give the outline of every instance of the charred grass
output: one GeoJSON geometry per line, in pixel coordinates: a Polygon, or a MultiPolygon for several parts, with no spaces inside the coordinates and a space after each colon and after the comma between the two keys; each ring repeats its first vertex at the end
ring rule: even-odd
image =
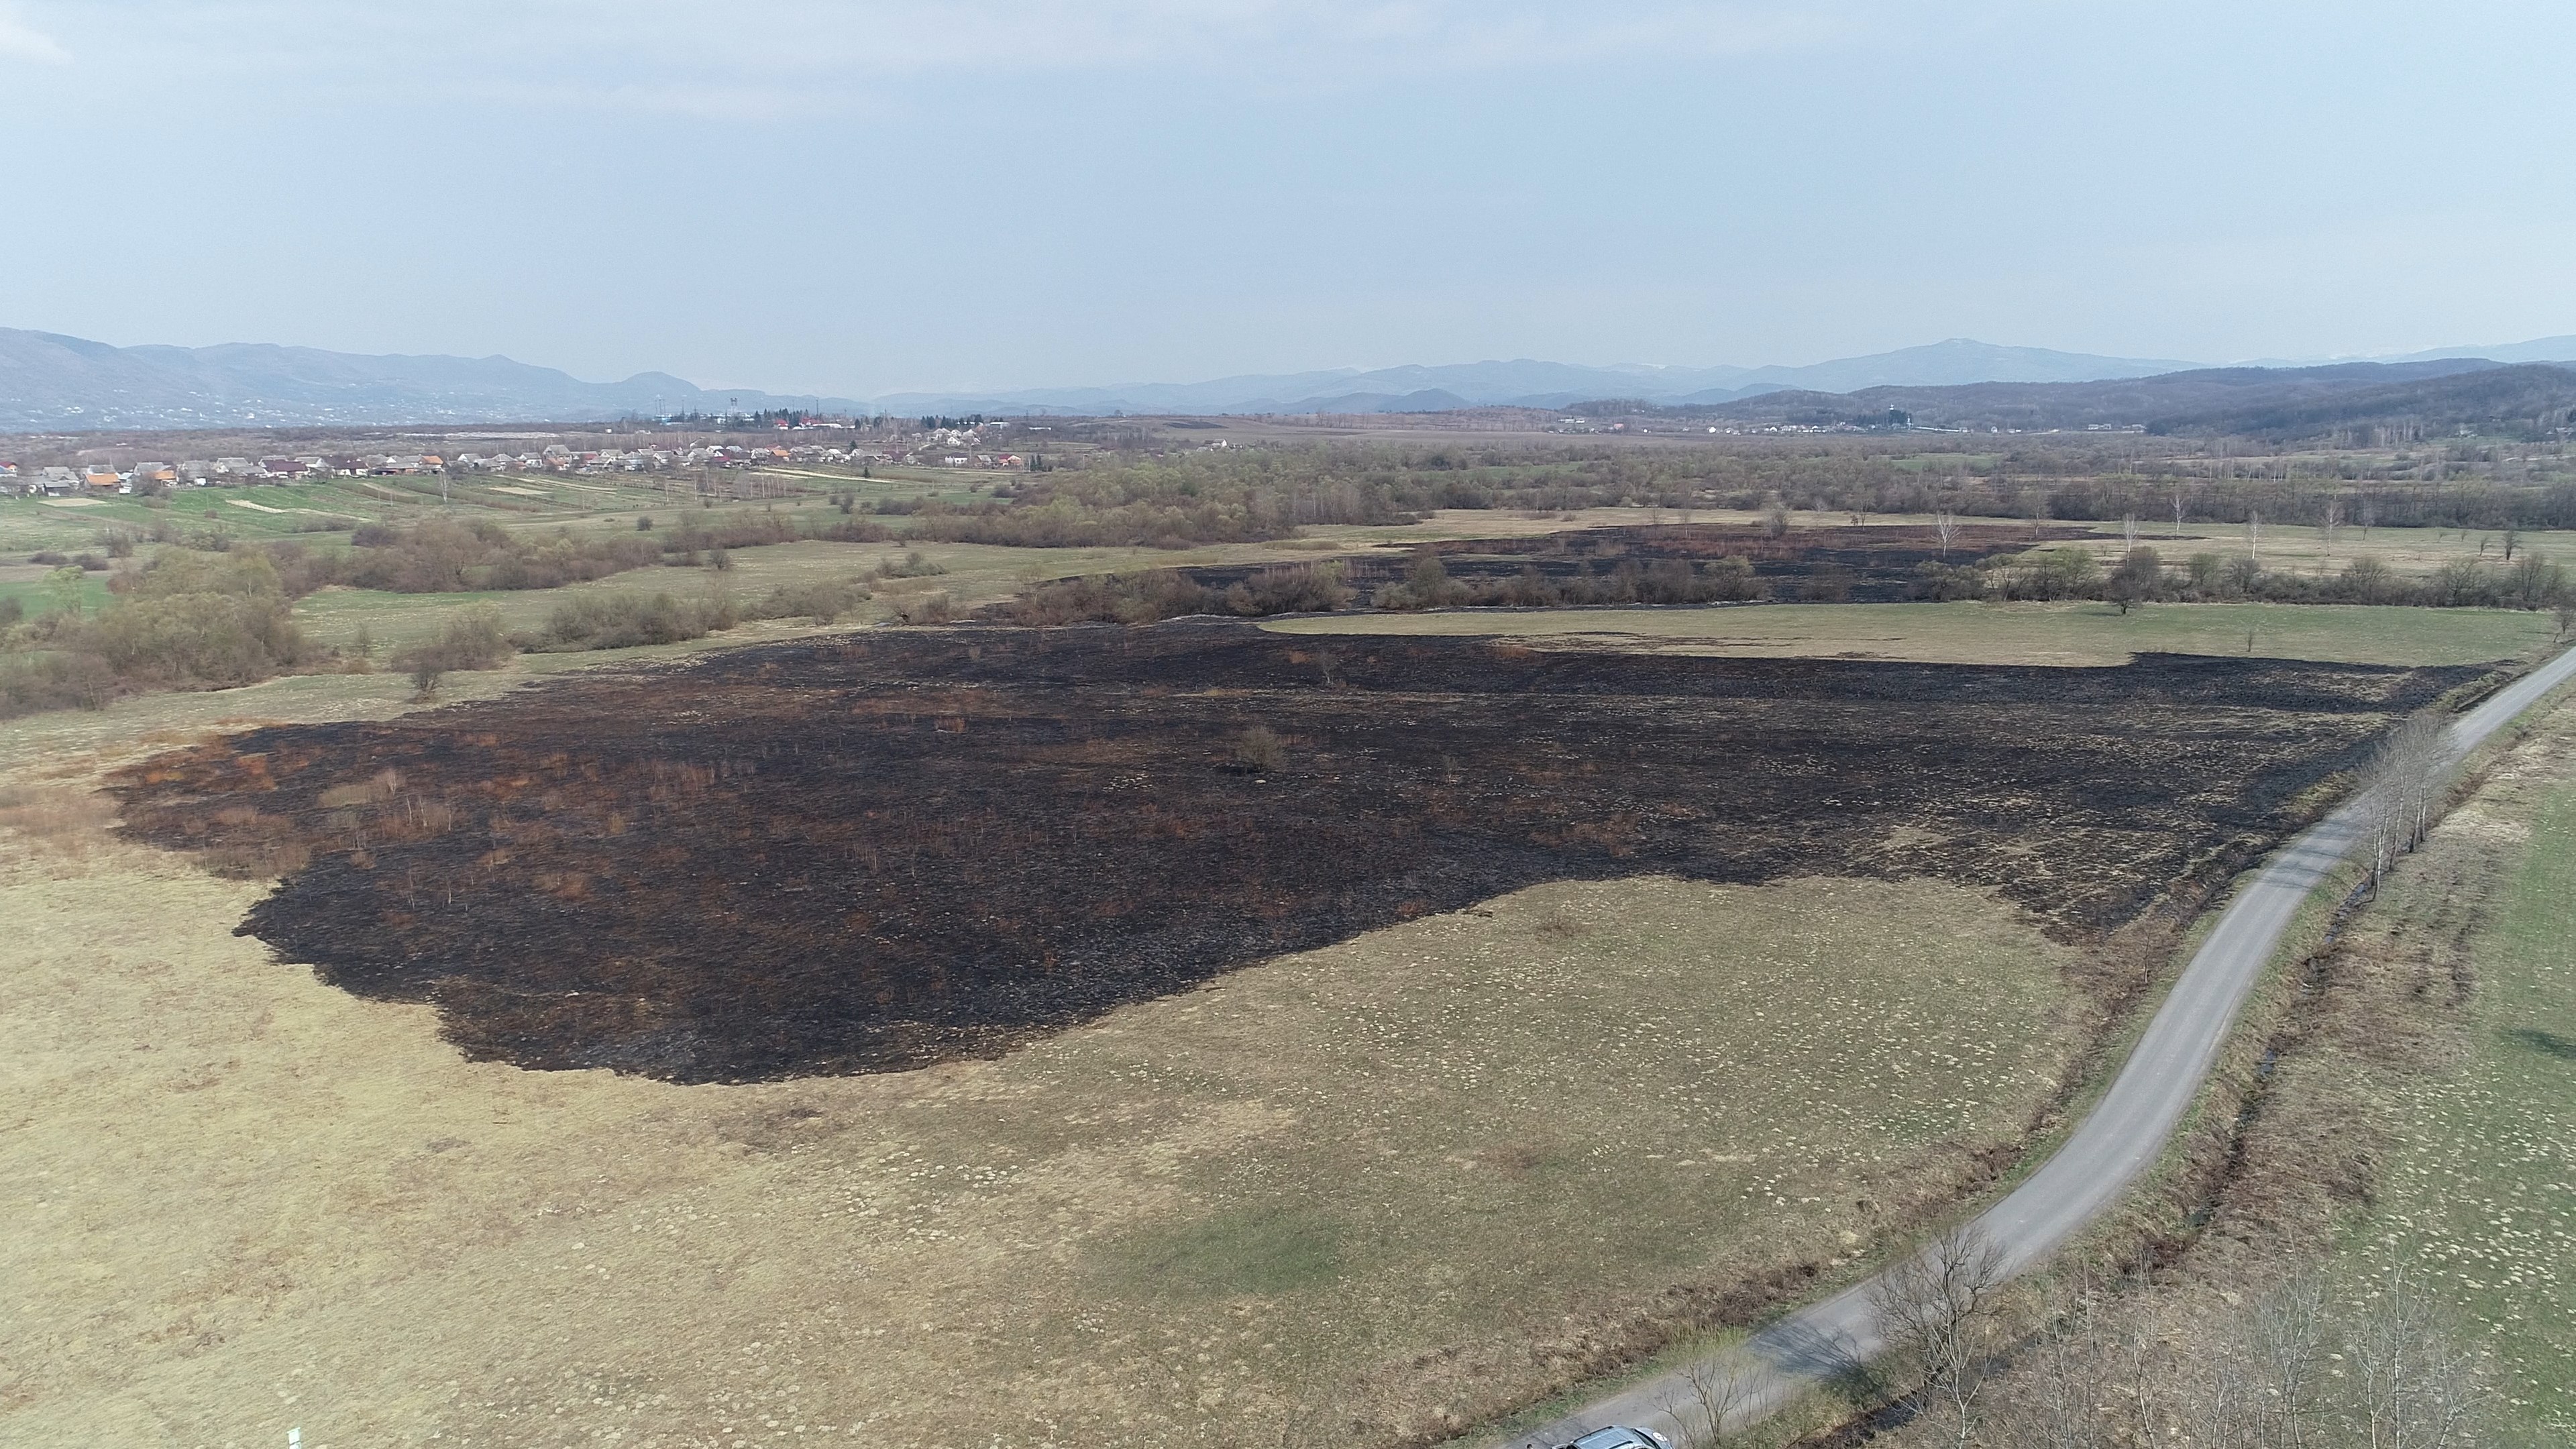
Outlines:
{"type": "Polygon", "coordinates": [[[509,697],[388,721],[271,728],[155,759],[118,776],[129,833],[203,852],[221,871],[284,878],[242,928],[359,995],[431,1003],[466,1054],[536,1067],[606,1066],[686,1082],[893,1070],[988,1054],[1248,964],[1549,881],[1655,875],[1749,884],[1802,875],[1927,876],[2002,894],[2066,941],[2098,940],[2157,901],[2191,903],[2314,811],[2318,785],[2355,760],[2392,713],[2422,705],[2474,672],[2166,657],[2086,671],[1559,654],[1443,638],[1318,644],[1231,625],[886,633],[728,651],[687,666],[589,674],[509,697]],[[1272,743],[1250,767],[1241,743],[1256,729],[1272,743]]]}
{"type": "MultiPolygon", "coordinates": [[[[1740,558],[1773,598],[1887,603],[1916,597],[1922,564],[1966,564],[1990,555],[2090,537],[2082,526],[1958,525],[1946,545],[1931,525],[1892,523],[1798,528],[1775,534],[1757,524],[1711,523],[1591,527],[1533,536],[1456,539],[1425,543],[1418,551],[1437,555],[1451,578],[1469,584],[1532,579],[1561,590],[1600,585],[1620,569],[1645,570],[1664,560],[1698,564],[1740,558]]],[[[1345,561],[1345,579],[1361,587],[1399,583],[1413,563],[1411,557],[1381,555],[1345,561]]],[[[1186,570],[1197,581],[1221,588],[1248,577],[1254,570],[1239,567],[1186,570]]]]}

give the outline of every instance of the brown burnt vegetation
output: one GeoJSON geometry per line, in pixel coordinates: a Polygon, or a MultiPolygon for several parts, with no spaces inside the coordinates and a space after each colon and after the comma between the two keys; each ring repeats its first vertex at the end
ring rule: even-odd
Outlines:
{"type": "Polygon", "coordinates": [[[2356,762],[2393,713],[2419,707],[2475,672],[2156,656],[2119,669],[1988,668],[1539,652],[1469,640],[1303,641],[1207,622],[1132,629],[892,631],[731,651],[686,665],[587,675],[511,696],[386,721],[266,728],[134,766],[118,782],[129,834],[207,853],[219,869],[284,877],[241,928],[360,995],[433,1003],[466,1053],[541,1068],[604,1066],[685,1082],[894,1070],[986,1053],[1259,960],[1552,879],[1665,874],[1746,883],[1810,873],[1933,875],[2003,892],[2070,939],[2098,939],[2160,899],[2192,901],[2312,813],[2325,777],[2356,762]]]}
{"type": "Polygon", "coordinates": [[[1957,525],[1946,545],[1936,527],[1919,525],[1804,528],[1777,534],[1755,525],[1620,525],[1521,537],[1430,541],[1404,553],[1373,551],[1302,563],[1199,565],[1047,580],[981,612],[984,619],[1036,627],[1090,621],[1137,623],[1202,614],[1253,617],[1346,609],[1509,608],[1708,604],[1726,602],[1885,602],[1943,596],[1936,574],[1994,556],[2085,536],[2082,528],[1957,525]]]}

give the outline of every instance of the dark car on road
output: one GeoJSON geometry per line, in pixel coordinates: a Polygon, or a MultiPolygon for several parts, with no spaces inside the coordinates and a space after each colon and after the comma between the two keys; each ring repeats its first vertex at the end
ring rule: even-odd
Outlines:
{"type": "Polygon", "coordinates": [[[1656,1432],[1630,1427],[1612,1425],[1583,1434],[1560,1449],[1674,1449],[1670,1442],[1656,1432]]]}

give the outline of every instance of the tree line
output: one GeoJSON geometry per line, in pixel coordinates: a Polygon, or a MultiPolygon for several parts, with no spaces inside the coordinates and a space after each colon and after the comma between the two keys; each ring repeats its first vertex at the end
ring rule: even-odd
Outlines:
{"type": "Polygon", "coordinates": [[[2576,593],[2563,566],[2525,550],[2516,562],[2449,559],[2424,578],[2400,575],[2378,556],[2364,555],[2325,575],[2269,569],[2254,555],[2194,552],[2179,565],[2168,565],[2157,549],[2141,544],[2106,572],[2088,548],[2068,546],[1991,557],[1958,566],[1930,560],[1918,567],[1914,593],[1926,600],[1994,599],[2048,601],[2095,599],[2130,607],[2151,602],[2257,602],[2505,608],[2560,611],[2562,628],[2576,627],[2576,593]]]}

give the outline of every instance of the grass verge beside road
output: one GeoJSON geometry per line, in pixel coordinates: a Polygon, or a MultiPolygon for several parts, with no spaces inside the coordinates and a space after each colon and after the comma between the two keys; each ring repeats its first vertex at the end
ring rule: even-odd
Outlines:
{"type": "Polygon", "coordinates": [[[2392,894],[2390,918],[2357,947],[2413,997],[2432,1002],[2431,1020],[2405,1024],[2424,1040],[2427,1070],[2387,1075],[2374,1097],[2387,1132],[2376,1198],[2353,1226],[2342,1251],[2358,1268],[2408,1254],[2495,1355],[2511,1421],[2536,1444],[2576,1441],[2576,904],[2576,708],[2563,701],[2546,725],[2506,758],[2475,797],[2443,825],[2445,857],[2408,876],[2392,894]]]}

